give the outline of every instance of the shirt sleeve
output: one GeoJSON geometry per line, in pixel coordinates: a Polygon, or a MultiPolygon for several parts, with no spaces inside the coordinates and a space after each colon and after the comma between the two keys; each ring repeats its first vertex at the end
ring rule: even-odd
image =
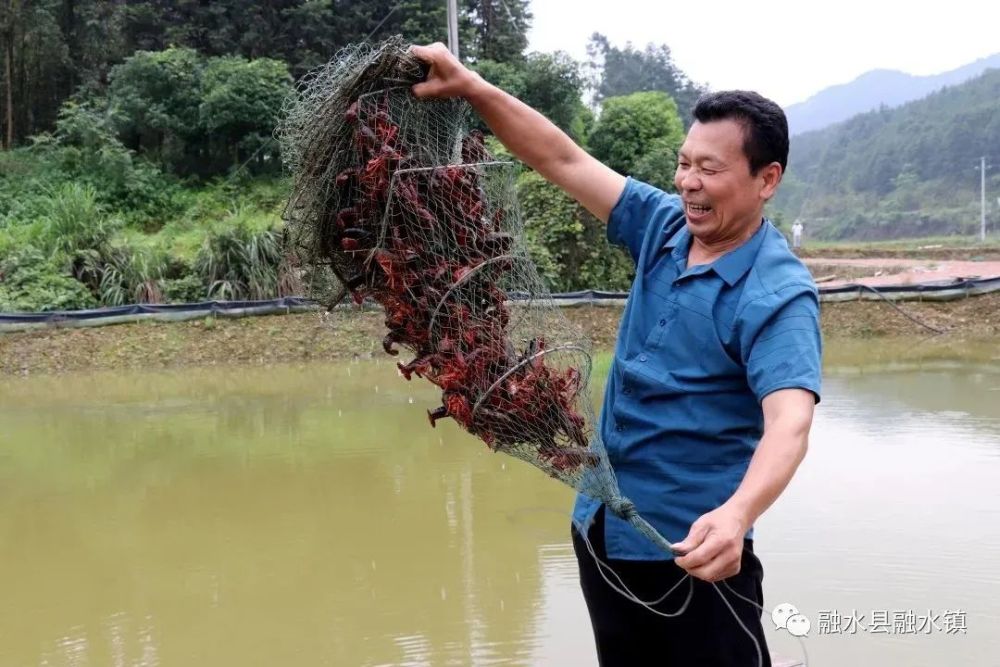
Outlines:
{"type": "Polygon", "coordinates": [[[644,239],[654,214],[670,204],[670,195],[652,186],[629,177],[622,193],[611,212],[607,227],[607,238],[612,244],[621,245],[628,249],[633,261],[638,262],[644,239]]]}
{"type": "Polygon", "coordinates": [[[799,388],[813,392],[816,402],[820,402],[822,341],[820,328],[818,295],[814,286],[805,284],[793,284],[757,299],[747,306],[742,317],[745,325],[742,337],[748,384],[758,400],[762,401],[769,394],[780,389],[799,388]]]}

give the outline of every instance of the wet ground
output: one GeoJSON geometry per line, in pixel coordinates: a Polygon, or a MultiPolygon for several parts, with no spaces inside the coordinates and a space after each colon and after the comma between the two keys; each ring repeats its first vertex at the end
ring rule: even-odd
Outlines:
{"type": "Polygon", "coordinates": [[[1000,277],[1000,260],[969,261],[951,260],[930,260],[895,258],[846,258],[811,257],[802,259],[816,278],[833,277],[821,283],[825,286],[834,286],[852,283],[859,283],[874,286],[907,285],[959,279],[1000,277]]]}

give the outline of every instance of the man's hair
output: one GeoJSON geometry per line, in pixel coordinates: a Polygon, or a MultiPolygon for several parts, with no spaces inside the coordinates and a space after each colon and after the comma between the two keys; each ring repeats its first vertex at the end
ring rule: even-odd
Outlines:
{"type": "Polygon", "coordinates": [[[788,126],[786,116],[780,106],[755,92],[735,90],[707,93],[699,98],[693,110],[694,119],[702,123],[731,119],[742,125],[744,132],[743,150],[748,159],[751,174],[756,175],[761,168],[773,162],[780,163],[783,173],[786,169],[789,147],[788,126]]]}

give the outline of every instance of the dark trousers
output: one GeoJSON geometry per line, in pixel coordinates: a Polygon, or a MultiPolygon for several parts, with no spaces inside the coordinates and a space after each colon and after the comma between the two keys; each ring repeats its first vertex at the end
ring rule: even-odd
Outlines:
{"type": "MultiPolygon", "coordinates": [[[[720,581],[716,585],[691,577],[681,583],[660,603],[651,606],[655,609],[668,614],[678,611],[691,591],[690,602],[684,612],[672,618],[665,618],[626,598],[611,588],[602,576],[585,543],[574,525],[572,536],[580,571],[581,588],[589,610],[601,667],[762,667],[771,667],[761,620],[761,609],[736,596],[720,581]],[[720,596],[722,592],[743,624],[756,637],[761,653],[760,660],[753,643],[720,596]]],[[[671,560],[651,561],[609,560],[605,552],[603,506],[587,534],[595,554],[611,566],[630,591],[643,600],[655,600],[672,588],[686,573],[671,560]]],[[[753,553],[751,540],[746,540],[740,573],[724,581],[737,593],[763,606],[762,565],[753,553]]],[[[618,580],[605,569],[605,575],[619,586],[618,580]]]]}

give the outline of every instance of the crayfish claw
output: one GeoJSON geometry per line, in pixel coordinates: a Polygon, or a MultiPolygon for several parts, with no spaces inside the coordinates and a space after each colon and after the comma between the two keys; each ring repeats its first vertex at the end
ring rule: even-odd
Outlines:
{"type": "Polygon", "coordinates": [[[398,350],[394,349],[393,345],[397,342],[394,334],[390,333],[383,338],[382,343],[383,348],[385,352],[393,356],[398,355],[398,350]]]}
{"type": "Polygon", "coordinates": [[[432,427],[436,427],[436,420],[444,418],[449,416],[449,414],[446,407],[441,406],[432,411],[430,410],[427,411],[429,420],[432,427]]]}

